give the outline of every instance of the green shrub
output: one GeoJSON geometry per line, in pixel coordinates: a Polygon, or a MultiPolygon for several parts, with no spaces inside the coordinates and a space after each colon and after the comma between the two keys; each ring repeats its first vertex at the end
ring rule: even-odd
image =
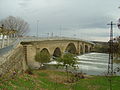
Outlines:
{"type": "Polygon", "coordinates": [[[35,60],[40,63],[42,64],[50,62],[50,54],[45,51],[41,52],[38,52],[35,56],[35,60]]]}

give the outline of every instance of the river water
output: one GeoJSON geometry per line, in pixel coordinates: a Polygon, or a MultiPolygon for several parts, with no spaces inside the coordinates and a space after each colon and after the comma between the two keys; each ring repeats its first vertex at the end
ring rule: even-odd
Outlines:
{"type": "MultiPolygon", "coordinates": [[[[91,75],[103,75],[107,74],[108,65],[109,55],[110,54],[100,53],[89,53],[87,54],[86,54],[78,56],[79,60],[78,59],[79,65],[78,63],[79,69],[78,68],[79,72],[81,72],[91,75]]],[[[120,64],[118,64],[114,63],[113,65],[114,67],[114,71],[115,69],[116,68],[120,66],[120,64]]],[[[118,72],[115,74],[120,75],[120,73],[118,72]]]]}
{"type": "MultiPolygon", "coordinates": [[[[77,64],[79,68],[78,67],[78,72],[87,73],[85,74],[92,75],[105,75],[107,72],[108,67],[108,63],[109,55],[104,53],[86,53],[88,54],[80,55],[78,56],[79,60],[78,59],[78,64],[77,64]]],[[[115,64],[114,62],[114,68],[119,67],[120,65],[119,64],[115,64]]],[[[52,65],[54,63],[53,61],[52,65]]],[[[119,74],[118,72],[117,74],[119,74]]]]}
{"type": "Polygon", "coordinates": [[[78,67],[79,65],[79,71],[90,75],[102,75],[107,72],[108,62],[109,55],[108,54],[100,53],[90,53],[86,54],[78,56],[79,60],[78,63],[79,61],[78,67]]]}

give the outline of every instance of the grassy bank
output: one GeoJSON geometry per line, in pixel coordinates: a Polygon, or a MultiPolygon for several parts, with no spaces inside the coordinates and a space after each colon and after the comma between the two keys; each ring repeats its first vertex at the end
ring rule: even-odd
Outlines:
{"type": "MultiPolygon", "coordinates": [[[[0,80],[0,90],[109,90],[109,84],[108,80],[104,77],[99,76],[95,76],[83,79],[81,79],[77,82],[71,83],[67,83],[66,77],[66,73],[64,72],[57,71],[43,70],[39,70],[37,71],[33,71],[34,74],[32,75],[30,75],[26,73],[22,75],[18,76],[17,75],[14,79],[3,81],[4,80],[0,80]]],[[[120,77],[113,77],[112,84],[113,89],[111,90],[120,90],[120,77]]]]}

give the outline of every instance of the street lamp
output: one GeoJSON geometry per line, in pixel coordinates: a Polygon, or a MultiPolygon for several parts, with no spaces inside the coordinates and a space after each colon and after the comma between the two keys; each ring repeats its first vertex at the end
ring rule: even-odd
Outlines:
{"type": "Polygon", "coordinates": [[[38,36],[39,31],[38,33],[39,26],[38,28],[39,20],[37,20],[37,26],[36,37],[38,37],[38,36]]]}
{"type": "Polygon", "coordinates": [[[62,37],[62,25],[60,25],[60,37],[62,37]]]}

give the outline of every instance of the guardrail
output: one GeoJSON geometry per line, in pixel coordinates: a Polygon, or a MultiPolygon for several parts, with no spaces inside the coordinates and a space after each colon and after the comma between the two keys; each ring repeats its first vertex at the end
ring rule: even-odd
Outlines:
{"type": "Polygon", "coordinates": [[[13,49],[13,45],[9,45],[11,46],[8,46],[4,48],[0,49],[0,55],[4,55],[5,54],[9,51],[13,49]]]}
{"type": "Polygon", "coordinates": [[[0,49],[0,56],[1,56],[7,53],[15,48],[20,42],[20,41],[21,40],[17,39],[10,45],[0,49]]]}

